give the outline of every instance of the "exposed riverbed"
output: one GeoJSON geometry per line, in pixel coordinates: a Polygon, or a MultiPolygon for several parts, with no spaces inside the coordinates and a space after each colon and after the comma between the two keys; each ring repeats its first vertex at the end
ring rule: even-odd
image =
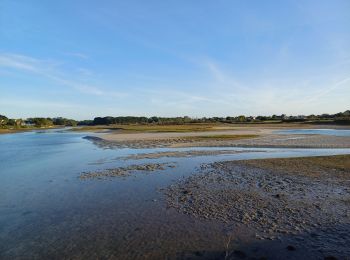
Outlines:
{"type": "MultiPolygon", "coordinates": [[[[337,183],[325,187],[322,181],[311,184],[299,176],[290,176],[276,177],[267,170],[246,164],[233,164],[238,174],[236,180],[224,174],[222,178],[228,178],[226,183],[229,187],[232,179],[244,188],[251,179],[263,178],[259,173],[263,172],[268,184],[265,188],[272,189],[268,195],[267,208],[270,213],[262,211],[264,219],[272,218],[265,224],[246,225],[236,220],[239,216],[233,215],[228,219],[219,215],[206,217],[190,212],[184,212],[170,203],[167,191],[170,187],[175,188],[171,196],[176,197],[176,185],[188,182],[193,178],[214,172],[210,179],[215,180],[219,176],[215,168],[226,167],[224,161],[232,161],[263,158],[272,158],[350,154],[350,149],[307,149],[252,147],[198,147],[176,148],[122,148],[112,145],[95,145],[92,141],[81,138],[87,134],[51,130],[39,133],[31,132],[0,136],[1,195],[0,200],[0,259],[29,258],[60,259],[64,258],[87,259],[105,258],[110,259],[155,259],[220,258],[224,259],[226,255],[237,258],[244,257],[279,257],[297,258],[301,256],[315,256],[338,255],[328,249],[322,252],[305,247],[300,243],[290,240],[291,236],[308,239],[300,225],[296,222],[299,231],[285,227],[285,222],[292,221],[298,216],[305,217],[305,224],[300,224],[308,230],[312,227],[310,220],[314,216],[299,210],[297,205],[287,205],[298,212],[284,220],[283,213],[278,208],[288,202],[281,191],[273,190],[285,187],[293,197],[308,195],[312,191],[321,198],[320,208],[334,190],[342,194],[348,192],[345,188],[337,190],[337,183]],[[298,193],[297,187],[293,187],[294,178],[299,178],[305,193],[298,193]],[[282,241],[278,239],[278,228],[285,230],[286,239],[282,241]],[[279,178],[291,180],[289,184],[277,185],[279,178]],[[268,225],[276,220],[277,228],[268,225]],[[262,232],[266,229],[272,228],[272,233],[262,232]],[[277,201],[276,205],[270,205],[270,200],[277,201]],[[238,171],[245,168],[253,170],[245,171],[238,171]],[[274,236],[271,241],[268,236],[274,236]]],[[[206,189],[206,182],[198,180],[198,185],[203,185],[202,200],[213,201],[220,192],[210,195],[206,189]]],[[[336,223],[341,235],[347,226],[339,227],[345,223],[340,216],[336,223]]],[[[245,198],[251,198],[249,203],[253,203],[257,197],[242,196],[241,213],[244,209],[245,198]]],[[[253,220],[253,206],[246,212],[253,220]]],[[[348,212],[339,211],[343,216],[348,212]]],[[[321,218],[320,223],[326,227],[321,218]]],[[[223,207],[222,214],[226,214],[223,207]]]]}
{"type": "Polygon", "coordinates": [[[343,259],[350,256],[350,237],[346,235],[350,230],[350,156],[334,156],[332,157],[320,157],[258,160],[244,161],[228,161],[202,165],[196,174],[183,180],[178,181],[165,190],[169,206],[180,212],[202,219],[220,220],[235,227],[241,225],[255,230],[257,240],[277,240],[282,243],[288,243],[295,249],[313,251],[314,257],[319,258],[329,255],[343,259]]]}

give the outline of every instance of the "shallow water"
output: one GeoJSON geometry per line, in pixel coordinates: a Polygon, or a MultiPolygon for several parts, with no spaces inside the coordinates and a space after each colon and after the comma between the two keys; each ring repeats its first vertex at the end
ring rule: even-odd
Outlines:
{"type": "MultiPolygon", "coordinates": [[[[177,213],[171,209],[167,209],[160,188],[165,188],[174,181],[194,173],[194,169],[201,164],[221,160],[232,160],[245,159],[350,154],[350,149],[298,149],[256,148],[184,148],[170,149],[166,148],[146,149],[103,149],[82,138],[86,134],[52,130],[48,131],[0,135],[0,259],[23,258],[27,259],[98,258],[163,258],[202,252],[215,252],[223,249],[227,227],[221,223],[205,222],[177,213]],[[175,162],[177,167],[163,171],[157,171],[148,175],[140,174],[127,178],[112,178],[104,180],[79,180],[79,175],[85,171],[93,171],[134,164],[141,164],[146,162],[175,162]],[[248,151],[246,153],[212,156],[202,156],[186,158],[164,158],[148,160],[122,160],[117,158],[132,154],[165,151],[182,151],[195,150],[231,150],[248,151]]],[[[239,239],[244,242],[244,234],[239,239]]]]}
{"type": "Polygon", "coordinates": [[[313,134],[322,135],[341,136],[350,136],[350,130],[340,129],[287,129],[289,130],[284,130],[276,131],[276,133],[281,134],[299,134],[303,135],[306,134],[310,134],[315,135],[313,134]]]}

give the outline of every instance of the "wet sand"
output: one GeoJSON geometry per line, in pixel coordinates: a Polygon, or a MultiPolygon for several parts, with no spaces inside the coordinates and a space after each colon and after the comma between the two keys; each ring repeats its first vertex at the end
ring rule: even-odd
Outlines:
{"type": "Polygon", "coordinates": [[[173,157],[177,158],[184,157],[207,156],[223,155],[236,154],[242,153],[257,152],[265,152],[263,151],[258,151],[252,150],[248,151],[246,150],[242,151],[224,150],[219,150],[215,151],[211,150],[212,151],[200,150],[191,150],[189,151],[170,151],[164,152],[146,153],[136,154],[118,158],[118,159],[127,160],[135,160],[152,159],[156,159],[168,157],[173,157]]]}
{"type": "MultiPolygon", "coordinates": [[[[260,127],[256,126],[254,127],[236,127],[230,130],[211,131],[201,132],[173,133],[121,133],[117,132],[97,135],[94,141],[102,146],[138,148],[167,147],[240,147],[273,147],[296,148],[350,148],[350,137],[342,136],[311,135],[277,134],[276,131],[286,129],[295,129],[286,127],[271,127],[267,128],[263,126],[260,127]],[[215,136],[226,136],[232,135],[236,138],[215,138],[215,136]],[[200,138],[200,137],[210,136],[212,138],[200,138]]],[[[325,127],[323,126],[316,126],[319,128],[325,127]]]]}
{"type": "Polygon", "coordinates": [[[132,176],[132,174],[139,173],[137,174],[143,173],[143,174],[152,172],[157,171],[163,171],[167,168],[172,168],[176,167],[174,163],[147,163],[149,164],[132,165],[125,167],[120,167],[102,170],[103,171],[84,172],[78,177],[82,180],[89,179],[103,179],[113,177],[125,177],[132,176]]]}
{"type": "Polygon", "coordinates": [[[350,148],[350,137],[331,136],[317,135],[287,135],[267,134],[257,138],[228,141],[229,140],[222,141],[217,140],[217,141],[198,142],[188,143],[176,143],[171,145],[171,147],[189,147],[194,146],[201,147],[199,146],[216,147],[246,147],[279,148],[277,147],[284,148],[350,148]]]}
{"type": "Polygon", "coordinates": [[[256,239],[276,241],[289,244],[291,251],[305,247],[314,258],[333,257],[344,259],[350,256],[350,235],[349,237],[350,227],[350,155],[337,156],[281,159],[272,159],[218,162],[201,166],[197,173],[183,180],[178,181],[163,191],[166,195],[168,206],[179,212],[204,220],[216,220],[231,225],[236,228],[241,226],[254,230],[256,239]]]}

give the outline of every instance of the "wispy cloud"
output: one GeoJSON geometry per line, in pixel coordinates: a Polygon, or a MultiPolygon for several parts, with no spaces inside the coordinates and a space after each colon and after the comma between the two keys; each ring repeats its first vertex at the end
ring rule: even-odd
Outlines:
{"type": "Polygon", "coordinates": [[[82,59],[88,59],[89,57],[89,56],[83,53],[77,52],[65,52],[64,54],[68,56],[76,57],[82,59]]]}
{"type": "MultiPolygon", "coordinates": [[[[331,72],[323,74],[303,75],[291,77],[284,75],[277,75],[272,78],[264,75],[257,76],[249,78],[236,76],[240,75],[219,61],[208,58],[190,62],[200,69],[202,77],[195,77],[190,80],[184,79],[174,79],[160,78],[161,80],[145,77],[136,90],[130,87],[132,82],[125,81],[126,85],[121,93],[115,89],[87,83],[87,79],[96,80],[95,75],[92,71],[80,71],[78,67],[74,71],[69,71],[64,64],[56,61],[39,59],[32,57],[10,53],[0,53],[0,63],[1,73],[10,73],[14,75],[22,73],[28,73],[42,77],[83,94],[104,98],[106,102],[98,104],[93,108],[108,111],[127,114],[134,113],[148,114],[152,112],[156,115],[184,115],[211,116],[249,114],[253,115],[279,113],[313,113],[326,104],[328,95],[336,96],[340,88],[349,95],[350,86],[350,77],[345,77],[346,73],[338,74],[331,72]],[[121,102],[113,102],[113,98],[118,98],[121,102]]],[[[346,105],[344,100],[343,103],[334,104],[332,109],[340,110],[346,105]]],[[[62,107],[66,105],[62,102],[62,107]]]]}
{"type": "Polygon", "coordinates": [[[204,69],[206,73],[210,75],[211,76],[213,80],[213,84],[215,84],[217,88],[222,88],[234,90],[245,91],[247,90],[247,86],[238,80],[235,76],[233,71],[229,71],[223,68],[224,67],[218,63],[220,62],[217,62],[212,59],[208,58],[203,58],[205,59],[201,59],[193,60],[191,61],[199,67],[204,69]]]}
{"type": "Polygon", "coordinates": [[[26,56],[15,54],[0,54],[0,66],[2,67],[15,69],[22,70],[30,72],[38,73],[43,70],[41,68],[42,62],[36,59],[26,56]]]}
{"type": "MultiPolygon", "coordinates": [[[[234,111],[243,111],[243,113],[259,114],[263,113],[267,114],[272,113],[287,113],[291,111],[295,113],[307,113],[319,109],[319,106],[315,106],[314,102],[324,103],[326,95],[336,95],[338,88],[350,90],[350,78],[345,76],[347,74],[332,71],[322,74],[318,73],[289,77],[283,74],[277,74],[272,78],[262,74],[243,81],[237,78],[231,70],[227,70],[218,62],[208,59],[194,61],[194,63],[203,68],[207,75],[211,75],[213,80],[207,84],[207,88],[203,92],[211,101],[220,100],[220,104],[227,110],[234,111]],[[333,78],[344,78],[334,83],[333,78]]],[[[215,103],[218,107],[219,102],[215,103]]]]}
{"type": "Polygon", "coordinates": [[[328,94],[343,86],[345,86],[349,88],[350,90],[350,77],[347,77],[347,78],[340,80],[333,84],[324,88],[323,88],[311,97],[306,100],[305,103],[311,102],[315,101],[328,94]]]}
{"type": "Polygon", "coordinates": [[[52,62],[27,56],[10,53],[0,53],[0,67],[26,72],[42,76],[55,82],[74,89],[82,93],[92,95],[104,97],[115,97],[115,98],[128,96],[126,93],[112,91],[108,91],[96,86],[92,85],[86,84],[77,80],[71,80],[66,74],[63,70],[58,67],[57,63],[52,62]]]}
{"type": "Polygon", "coordinates": [[[8,98],[0,98],[0,102],[4,107],[9,106],[15,107],[23,109],[34,108],[39,108],[44,109],[50,107],[52,110],[52,108],[57,109],[81,109],[85,107],[75,104],[74,104],[63,102],[51,102],[53,101],[48,102],[43,100],[23,98],[10,98],[6,97],[8,98]]]}

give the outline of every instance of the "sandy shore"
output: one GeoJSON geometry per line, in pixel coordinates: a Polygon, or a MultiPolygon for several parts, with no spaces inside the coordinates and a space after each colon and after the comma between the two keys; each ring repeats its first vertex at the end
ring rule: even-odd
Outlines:
{"type": "Polygon", "coordinates": [[[290,148],[350,148],[350,137],[329,136],[319,135],[285,135],[269,134],[265,134],[261,136],[256,138],[237,140],[230,141],[228,140],[209,140],[205,142],[179,143],[173,143],[170,147],[189,147],[193,146],[226,147],[268,147],[275,148],[273,147],[290,148]]]}
{"type": "Polygon", "coordinates": [[[218,220],[236,226],[243,226],[255,230],[257,239],[287,241],[293,250],[305,246],[310,250],[315,249],[314,257],[327,257],[331,256],[343,259],[349,256],[350,233],[350,155],[338,156],[280,159],[273,159],[219,162],[202,166],[198,173],[177,182],[164,191],[166,195],[168,206],[178,211],[201,219],[218,220]]]}
{"type": "Polygon", "coordinates": [[[265,151],[250,150],[252,151],[243,150],[245,151],[221,150],[212,151],[201,150],[192,150],[188,151],[170,151],[164,152],[146,153],[136,154],[118,158],[124,160],[134,160],[153,159],[157,159],[167,157],[177,157],[175,158],[186,157],[207,156],[223,155],[236,154],[242,153],[257,152],[263,152],[265,151]]]}
{"type": "MultiPolygon", "coordinates": [[[[147,132],[135,133],[124,133],[116,132],[100,134],[96,135],[101,139],[95,138],[94,140],[96,144],[107,146],[127,147],[134,148],[169,147],[225,147],[275,147],[298,148],[350,148],[350,137],[338,136],[314,135],[296,135],[276,134],[276,131],[289,128],[283,128],[271,127],[267,128],[254,126],[256,127],[237,127],[230,130],[224,130],[200,132],[174,133],[167,132],[163,133],[151,133],[147,132]],[[234,138],[215,138],[215,136],[234,136],[234,138]],[[211,138],[204,139],[207,136],[211,136],[211,138]]],[[[329,126],[317,126],[317,128],[329,128],[329,126]]]]}

